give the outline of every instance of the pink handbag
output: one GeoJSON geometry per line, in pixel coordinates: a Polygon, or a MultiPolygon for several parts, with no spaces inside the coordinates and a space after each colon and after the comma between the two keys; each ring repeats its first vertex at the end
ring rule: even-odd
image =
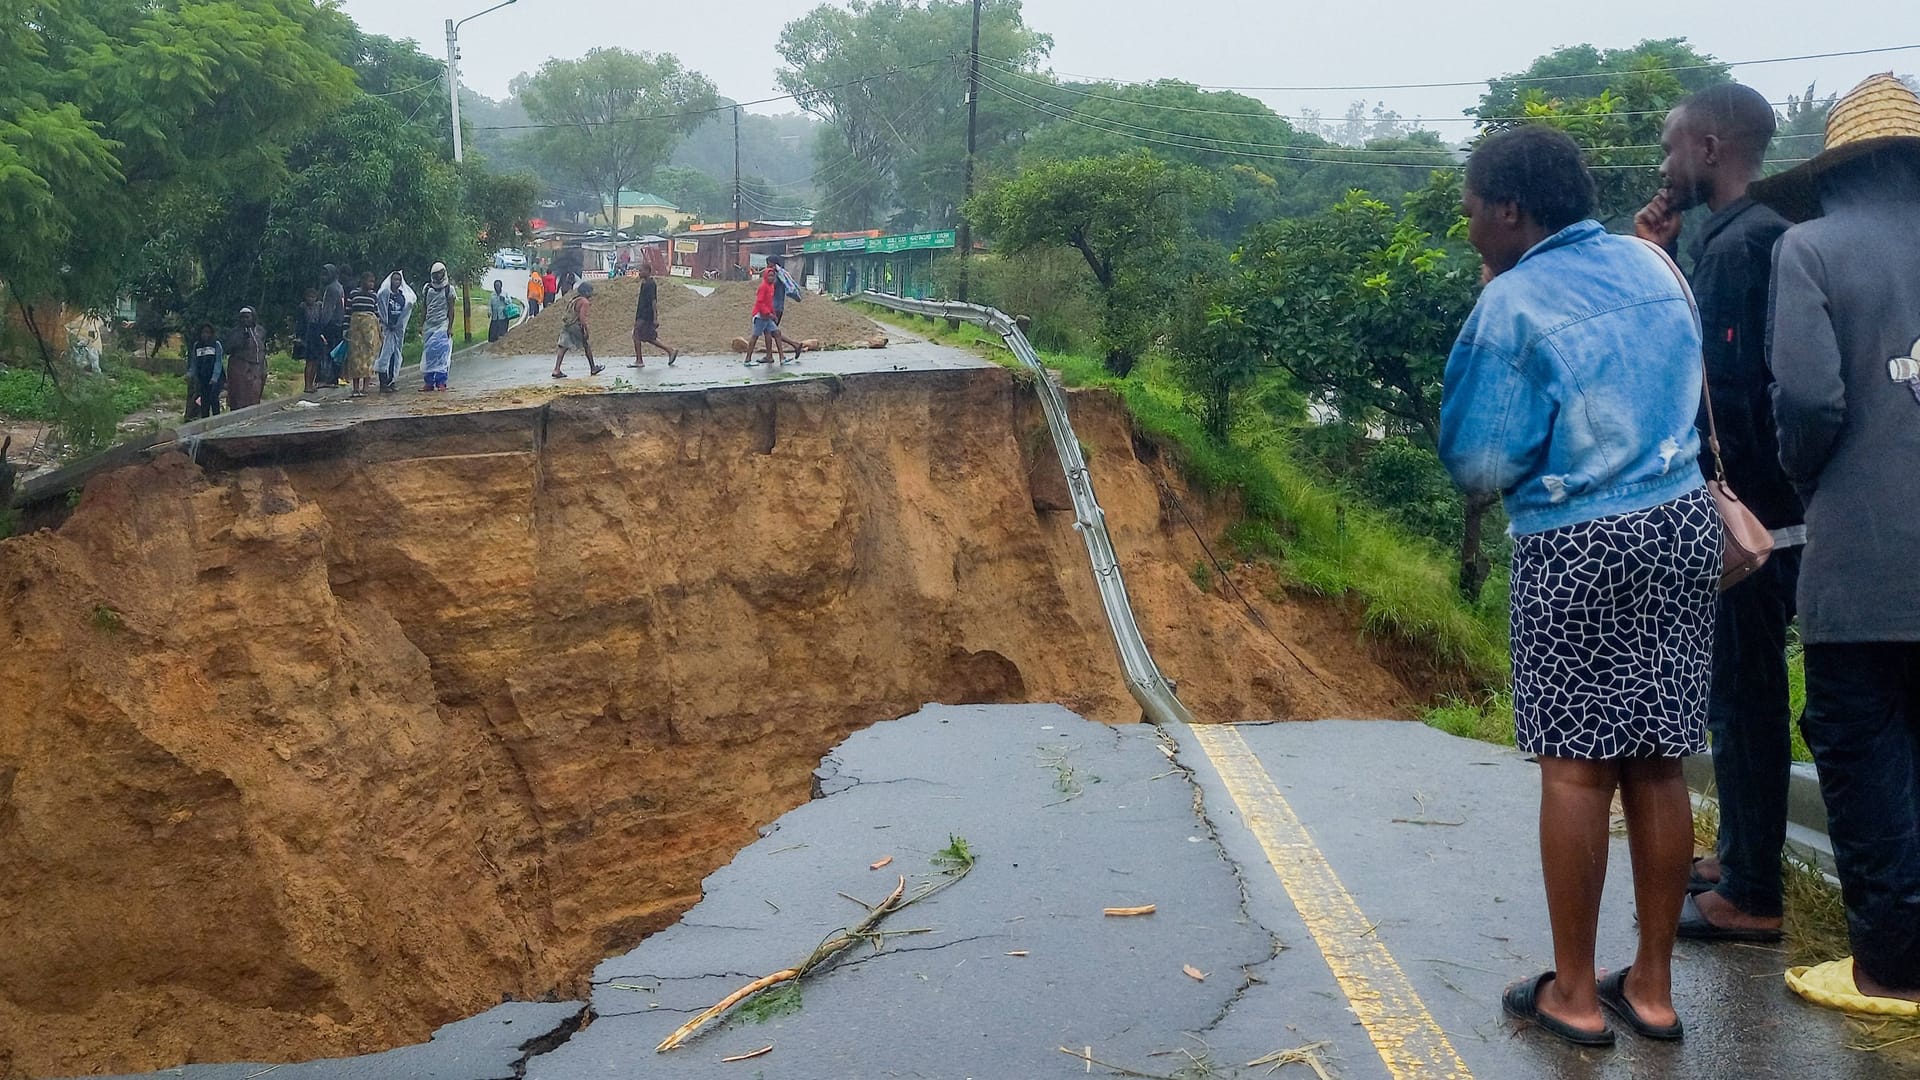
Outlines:
{"type": "MultiPolygon", "coordinates": [[[[1771,533],[1727,483],[1702,353],[1703,396],[1708,422],[1708,445],[1714,461],[1714,477],[1705,483],[1723,524],[1722,568],[1719,585],[1721,591],[1727,590],[1758,571],[1767,563],[1774,546],[1771,533]]],[[[1642,241],[1660,255],[1679,283],[1699,323],[1699,312],[1694,296],[1682,273],[1665,250],[1650,241],[1642,241]]]]}

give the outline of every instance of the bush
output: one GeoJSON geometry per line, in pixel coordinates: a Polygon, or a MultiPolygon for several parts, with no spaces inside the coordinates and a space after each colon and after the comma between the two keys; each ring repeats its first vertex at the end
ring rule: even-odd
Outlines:
{"type": "Polygon", "coordinates": [[[52,394],[52,383],[43,371],[20,368],[0,367],[0,417],[21,420],[45,420],[50,418],[49,405],[52,394]]]}
{"type": "Polygon", "coordinates": [[[81,375],[73,378],[53,396],[50,419],[57,437],[69,447],[82,454],[93,452],[112,444],[118,432],[118,423],[128,410],[122,409],[118,400],[119,388],[113,379],[97,375],[81,375]]]}

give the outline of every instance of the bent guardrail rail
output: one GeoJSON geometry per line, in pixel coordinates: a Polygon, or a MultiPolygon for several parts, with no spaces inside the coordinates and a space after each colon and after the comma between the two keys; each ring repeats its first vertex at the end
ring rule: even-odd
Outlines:
{"type": "Polygon", "coordinates": [[[1086,543],[1097,589],[1103,603],[1124,677],[1147,719],[1154,723],[1195,722],[1155,663],[1139,631],[1117,559],[1081,448],[1070,424],[1065,397],[1014,320],[999,310],[974,304],[915,300],[871,292],[859,295],[859,299],[905,313],[970,322],[999,334],[1022,364],[1034,373],[1036,388],[1073,501],[1076,518],[1075,527],[1086,543]]]}

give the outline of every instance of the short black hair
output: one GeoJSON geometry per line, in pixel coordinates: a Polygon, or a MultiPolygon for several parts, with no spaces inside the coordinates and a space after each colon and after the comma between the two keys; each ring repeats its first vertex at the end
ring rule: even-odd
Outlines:
{"type": "Polygon", "coordinates": [[[1675,111],[1684,111],[1688,121],[1702,133],[1714,135],[1756,164],[1762,161],[1777,129],[1777,119],[1772,107],[1759,91],[1737,83],[1721,83],[1690,95],[1675,106],[1675,111]]]}
{"type": "Polygon", "coordinates": [[[1562,131],[1542,124],[1527,124],[1487,136],[1473,149],[1466,168],[1465,187],[1485,202],[1513,202],[1539,225],[1555,232],[1594,214],[1597,198],[1595,185],[1578,144],[1562,131]]]}

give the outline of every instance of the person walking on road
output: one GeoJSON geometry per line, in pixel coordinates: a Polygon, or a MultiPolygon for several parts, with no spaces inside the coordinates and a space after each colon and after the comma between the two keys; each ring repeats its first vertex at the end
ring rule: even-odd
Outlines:
{"type": "MultiPolygon", "coordinates": [[[[778,326],[775,316],[774,295],[779,287],[775,267],[769,264],[762,272],[752,312],[751,332],[747,342],[745,362],[748,366],[754,364],[753,353],[756,343],[764,339],[766,343],[766,355],[762,363],[771,364],[775,362],[775,341],[778,335],[778,326]]],[[[779,354],[784,357],[784,350],[779,354]]]]}
{"type": "Polygon", "coordinates": [[[529,274],[527,289],[528,313],[529,317],[539,315],[545,296],[542,275],[536,270],[529,274]]]}
{"type": "Polygon", "coordinates": [[[380,312],[381,299],[373,272],[369,271],[361,275],[358,286],[347,298],[347,309],[349,314],[347,376],[351,386],[350,397],[365,397],[373,380],[376,359],[381,349],[382,335],[380,312]]]}
{"type": "Polygon", "coordinates": [[[188,404],[184,419],[190,421],[217,415],[220,411],[220,398],[225,378],[225,351],[211,323],[203,322],[198,328],[189,352],[188,373],[188,404]]]}
{"type": "Polygon", "coordinates": [[[1781,463],[1805,500],[1808,538],[1798,584],[1807,696],[1801,728],[1819,774],[1853,956],[1787,972],[1788,985],[1808,1000],[1859,1014],[1920,1016],[1920,562],[1920,505],[1913,480],[1920,457],[1920,224],[1920,97],[1892,74],[1874,76],[1841,98],[1828,114],[1825,149],[1809,162],[1754,185],[1753,195],[1795,222],[1777,248],[1770,352],[1781,463]]]}
{"type": "Polygon", "coordinates": [[[644,259],[639,264],[640,287],[635,314],[633,337],[636,360],[632,367],[644,368],[644,345],[651,344],[667,354],[667,364],[671,367],[677,360],[680,351],[661,342],[658,336],[658,321],[657,306],[658,288],[650,262],[644,259]]]}
{"type": "Polygon", "coordinates": [[[497,341],[507,333],[509,320],[507,302],[503,289],[503,281],[496,278],[493,282],[493,293],[488,297],[489,311],[489,330],[487,339],[490,343],[497,341]]]}
{"type": "Polygon", "coordinates": [[[1501,493],[1514,537],[1511,595],[1515,742],[1541,764],[1539,839],[1556,967],[1507,989],[1504,1010],[1576,1046],[1610,1046],[1616,1038],[1603,1007],[1644,1037],[1673,1041],[1684,1034],[1671,994],[1671,956],[1693,848],[1692,813],[1680,759],[1702,751],[1722,540],[1720,520],[1695,461],[1701,447],[1694,423],[1702,392],[1701,339],[1684,284],[1661,251],[1636,238],[1611,235],[1593,218],[1597,193],[1577,143],[1557,129],[1532,124],[1490,136],[1469,157],[1463,192],[1471,239],[1490,279],[1460,334],[1445,368],[1440,457],[1463,490],[1501,493]],[[1595,948],[1615,791],[1626,812],[1640,944],[1631,964],[1596,980],[1595,948]]]}
{"type": "Polygon", "coordinates": [[[395,269],[384,282],[378,293],[381,330],[381,348],[376,367],[380,391],[390,393],[398,391],[397,376],[403,357],[404,341],[411,312],[417,301],[416,294],[406,282],[402,270],[395,269]]]}
{"type": "Polygon", "coordinates": [[[799,360],[803,350],[801,343],[786,336],[781,328],[786,303],[790,299],[797,303],[803,301],[802,292],[786,270],[783,256],[769,256],[768,265],[774,272],[776,277],[773,308],[775,347],[784,355],[786,348],[792,347],[794,360],[799,360]]]}
{"type": "Polygon", "coordinates": [[[571,293],[565,295],[562,302],[563,320],[554,370],[551,377],[558,379],[568,377],[563,369],[564,356],[571,349],[577,349],[586,356],[591,375],[599,375],[603,368],[596,363],[592,352],[589,334],[589,318],[591,298],[595,290],[590,282],[581,282],[571,293]]]}
{"type": "MultiPolygon", "coordinates": [[[[1665,187],[1635,219],[1639,236],[1673,252],[1680,236],[1682,212],[1704,203],[1712,213],[1692,243],[1692,284],[1702,318],[1707,382],[1727,483],[1774,535],[1774,553],[1761,569],[1719,595],[1708,720],[1719,810],[1715,854],[1695,861],[1678,929],[1681,938],[1772,943],[1781,937],[1784,896],[1781,862],[1786,836],[1792,727],[1786,649],[1805,528],[1801,503],[1780,466],[1770,398],[1772,378],[1764,351],[1774,245],[1789,225],[1782,216],[1748,196],[1775,131],[1775,112],[1762,94],[1748,87],[1727,82],[1687,97],[1668,114],[1663,133],[1665,187]]],[[[1715,475],[1712,453],[1701,456],[1703,475],[1715,475]]],[[[1695,426],[1709,431],[1704,409],[1695,426]]]]}
{"type": "Polygon", "coordinates": [[[258,324],[253,307],[244,307],[239,311],[237,323],[228,335],[227,352],[229,409],[237,410],[259,404],[263,398],[267,374],[264,328],[258,324]]]}
{"type": "Polygon", "coordinates": [[[437,262],[431,266],[429,283],[422,289],[423,333],[423,349],[422,354],[423,392],[448,390],[451,354],[451,317],[453,309],[453,289],[447,279],[446,264],[437,262]]]}
{"type": "Polygon", "coordinates": [[[559,295],[559,280],[552,270],[550,262],[541,275],[542,281],[543,306],[550,306],[558,301],[559,295]]]}

